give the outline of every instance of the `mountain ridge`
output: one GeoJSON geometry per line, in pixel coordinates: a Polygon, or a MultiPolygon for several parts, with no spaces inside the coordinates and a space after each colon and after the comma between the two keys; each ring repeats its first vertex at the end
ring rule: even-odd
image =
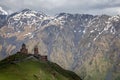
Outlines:
{"type": "Polygon", "coordinates": [[[112,69],[112,80],[119,79],[119,65],[120,59],[116,56],[120,55],[119,43],[120,45],[120,17],[119,15],[115,16],[103,15],[99,15],[93,16],[95,15],[72,14],[66,13],[62,13],[57,16],[53,17],[48,17],[47,15],[47,18],[39,19],[39,17],[35,16],[24,16],[27,14],[21,14],[22,18],[19,20],[14,21],[16,18],[11,17],[11,22],[1,28],[0,29],[0,54],[1,54],[0,58],[2,59],[6,57],[7,56],[11,55],[11,53],[16,53],[20,48],[23,42],[27,45],[28,51],[29,53],[33,53],[33,48],[37,45],[39,49],[39,51],[41,55],[43,54],[47,55],[49,60],[56,63],[65,69],[71,70],[80,75],[83,80],[103,80],[108,79],[109,72],[112,69]],[[32,25],[27,25],[27,21],[31,23],[29,24],[35,23],[32,25]],[[112,67],[113,66],[115,67],[114,71],[112,67]],[[116,63],[115,65],[113,64],[116,63]]]}

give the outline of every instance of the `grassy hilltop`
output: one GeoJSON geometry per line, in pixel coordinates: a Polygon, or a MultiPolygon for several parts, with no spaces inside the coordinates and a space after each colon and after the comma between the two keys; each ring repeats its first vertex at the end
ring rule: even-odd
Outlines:
{"type": "Polygon", "coordinates": [[[28,58],[31,56],[26,55],[16,54],[14,55],[13,55],[5,59],[0,62],[0,80],[81,80],[79,76],[78,76],[74,73],[73,72],[62,69],[61,67],[54,63],[47,61],[48,62],[41,61],[37,59],[34,57],[28,58]]]}

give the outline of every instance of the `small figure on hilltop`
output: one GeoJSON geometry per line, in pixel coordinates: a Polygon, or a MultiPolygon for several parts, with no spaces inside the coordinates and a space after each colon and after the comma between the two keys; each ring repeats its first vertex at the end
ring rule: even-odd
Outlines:
{"type": "Polygon", "coordinates": [[[38,47],[36,45],[34,48],[34,54],[37,55],[39,54],[38,47]]]}
{"type": "Polygon", "coordinates": [[[23,42],[21,49],[20,48],[20,53],[27,54],[28,54],[28,49],[27,49],[25,44],[23,42]]]}
{"type": "Polygon", "coordinates": [[[34,56],[39,59],[43,61],[49,61],[47,59],[47,55],[40,55],[39,53],[38,46],[35,46],[34,49],[34,56]]]}
{"type": "MultiPolygon", "coordinates": [[[[30,55],[31,55],[42,61],[48,61],[47,55],[40,55],[39,52],[38,46],[35,46],[34,49],[34,54],[29,54],[30,55]]],[[[25,44],[23,43],[20,50],[20,53],[25,54],[27,54],[28,55],[28,49],[27,49],[25,44]]]]}
{"type": "Polygon", "coordinates": [[[36,45],[34,48],[34,55],[37,59],[41,59],[40,58],[41,55],[39,54],[38,47],[36,45]]]}

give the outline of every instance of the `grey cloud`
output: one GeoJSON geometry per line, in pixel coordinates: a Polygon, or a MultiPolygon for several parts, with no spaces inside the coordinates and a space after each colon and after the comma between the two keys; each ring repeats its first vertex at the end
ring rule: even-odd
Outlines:
{"type": "Polygon", "coordinates": [[[120,2],[118,1],[111,1],[113,0],[110,1],[105,3],[99,4],[92,6],[93,9],[102,9],[111,8],[120,7],[120,2]]]}
{"type": "Polygon", "coordinates": [[[83,13],[87,14],[85,13],[92,14],[104,14],[115,15],[120,13],[119,8],[120,10],[120,1],[118,0],[0,0],[0,6],[1,6],[9,12],[11,13],[13,10],[13,12],[21,10],[25,8],[27,8],[35,10],[44,12],[48,14],[53,15],[57,13],[63,12],[76,13],[83,13]]]}

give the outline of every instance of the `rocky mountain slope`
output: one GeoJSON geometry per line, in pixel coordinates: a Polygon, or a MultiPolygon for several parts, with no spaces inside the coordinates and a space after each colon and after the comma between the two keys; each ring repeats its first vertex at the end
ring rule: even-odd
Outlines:
{"type": "Polygon", "coordinates": [[[36,58],[33,56],[24,55],[20,53],[18,54],[16,54],[9,57],[4,60],[0,61],[0,80],[9,80],[7,79],[12,80],[81,80],[79,76],[78,76],[74,73],[73,72],[62,69],[61,67],[54,63],[50,62],[46,62],[40,61],[36,58]]]}
{"type": "Polygon", "coordinates": [[[49,60],[58,64],[62,67],[66,69],[71,70],[75,72],[83,78],[81,79],[88,80],[119,80],[120,76],[120,24],[120,17],[118,14],[117,16],[99,15],[93,16],[95,15],[81,14],[77,14],[61,13],[53,17],[47,15],[41,12],[38,12],[27,9],[24,10],[13,14],[12,14],[7,17],[7,24],[3,26],[0,30],[0,59],[2,59],[7,56],[11,55],[11,53],[15,53],[20,50],[19,49],[23,42],[27,45],[28,51],[29,53],[33,53],[33,48],[37,45],[39,49],[40,55],[44,54],[48,55],[49,60]]]}

